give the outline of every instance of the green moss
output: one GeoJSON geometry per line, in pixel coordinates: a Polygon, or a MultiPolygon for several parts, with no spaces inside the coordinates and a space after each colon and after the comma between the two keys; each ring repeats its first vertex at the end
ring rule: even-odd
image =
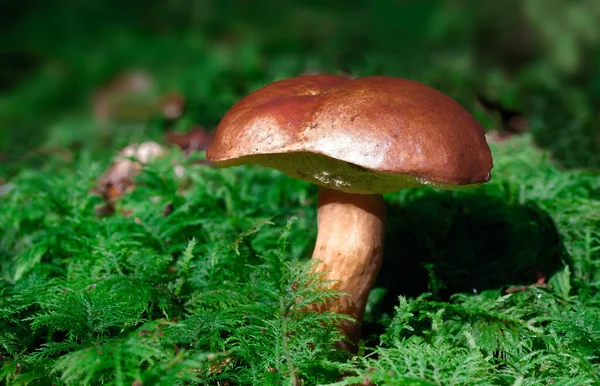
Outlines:
{"type": "MultiPolygon", "coordinates": [[[[532,49],[535,55],[516,68],[501,63],[500,42],[471,39],[481,26],[504,18],[477,8],[459,13],[452,2],[426,2],[426,6],[360,2],[325,5],[260,1],[260,6],[276,11],[278,18],[268,18],[255,1],[235,8],[227,1],[204,2],[211,7],[162,9],[157,3],[133,2],[114,14],[111,0],[97,6],[85,1],[66,7],[37,5],[11,27],[11,40],[2,39],[2,48],[34,47],[38,62],[0,97],[0,178],[14,186],[0,193],[0,351],[2,380],[8,385],[123,384],[165,385],[184,384],[295,385],[375,383],[381,385],[588,385],[600,383],[600,181],[597,152],[597,75],[592,65],[567,72],[547,53],[553,42],[532,49]],[[384,265],[366,311],[362,351],[354,358],[333,348],[339,336],[333,325],[339,316],[301,312],[304,305],[336,295],[315,289],[308,267],[316,232],[316,186],[255,165],[216,171],[176,152],[150,165],[137,178],[137,188],[119,201],[116,215],[98,218],[94,209],[102,199],[89,193],[117,149],[134,141],[162,138],[163,123],[158,118],[140,122],[117,121],[100,128],[91,117],[87,98],[98,85],[124,68],[145,68],[154,74],[159,92],[175,89],[187,94],[191,107],[179,124],[200,123],[212,128],[236,99],[273,80],[300,74],[307,67],[333,73],[343,70],[356,75],[386,74],[424,81],[457,99],[489,128],[501,124],[498,115],[485,113],[474,100],[478,92],[524,114],[531,126],[530,133],[493,146],[494,164],[492,181],[474,190],[445,192],[424,188],[387,194],[388,216],[384,265]],[[173,164],[184,165],[185,178],[174,176],[173,164]],[[391,9],[400,15],[390,27],[391,9]],[[533,284],[543,277],[550,286],[533,284]]],[[[581,59],[588,48],[580,41],[577,57],[581,59]]]]}

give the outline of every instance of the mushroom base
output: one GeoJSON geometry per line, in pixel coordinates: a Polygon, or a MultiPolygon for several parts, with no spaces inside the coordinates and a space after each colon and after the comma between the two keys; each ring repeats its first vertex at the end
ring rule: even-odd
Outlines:
{"type": "Polygon", "coordinates": [[[324,272],[324,279],[335,281],[328,286],[346,294],[325,304],[314,305],[313,310],[318,311],[331,310],[337,313],[346,314],[354,318],[356,322],[343,321],[339,327],[350,342],[341,342],[341,347],[355,352],[361,333],[361,326],[369,293],[376,279],[381,266],[383,253],[385,211],[385,203],[381,195],[352,194],[320,187],[318,205],[318,236],[312,258],[318,261],[314,271],[324,272]]]}

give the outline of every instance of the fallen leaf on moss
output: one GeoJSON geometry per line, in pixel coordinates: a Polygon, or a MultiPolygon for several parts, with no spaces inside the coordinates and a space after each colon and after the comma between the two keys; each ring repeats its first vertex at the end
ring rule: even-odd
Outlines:
{"type": "Polygon", "coordinates": [[[143,165],[148,163],[157,157],[164,155],[166,151],[162,146],[155,142],[145,142],[141,144],[133,144],[126,147],[118,153],[119,154],[108,170],[100,177],[98,184],[91,192],[101,195],[106,205],[103,205],[96,208],[97,215],[102,216],[114,213],[114,204],[118,198],[127,192],[131,191],[134,187],[133,177],[139,173],[143,167],[143,165]]]}
{"type": "Polygon", "coordinates": [[[213,133],[209,132],[202,126],[195,126],[186,132],[178,132],[170,131],[165,133],[164,139],[167,144],[175,145],[187,152],[202,150],[207,149],[213,138],[213,133]]]}

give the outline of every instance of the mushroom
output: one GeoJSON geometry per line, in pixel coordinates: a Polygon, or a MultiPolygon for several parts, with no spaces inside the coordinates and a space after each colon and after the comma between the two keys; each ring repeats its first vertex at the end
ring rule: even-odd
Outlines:
{"type": "Polygon", "coordinates": [[[331,75],[308,75],[277,81],[254,92],[242,99],[226,113],[216,130],[213,141],[207,152],[207,158],[220,168],[252,163],[274,168],[292,177],[299,178],[319,185],[318,210],[318,234],[312,258],[318,261],[315,270],[323,273],[329,285],[346,294],[324,305],[314,305],[313,310],[329,310],[351,316],[356,322],[345,321],[339,326],[349,341],[340,343],[343,348],[354,351],[358,342],[367,299],[378,274],[382,262],[384,239],[385,203],[382,194],[408,188],[427,186],[442,189],[454,189],[474,187],[489,180],[492,158],[482,127],[470,114],[451,98],[432,88],[411,80],[379,76],[352,79],[331,75]]]}

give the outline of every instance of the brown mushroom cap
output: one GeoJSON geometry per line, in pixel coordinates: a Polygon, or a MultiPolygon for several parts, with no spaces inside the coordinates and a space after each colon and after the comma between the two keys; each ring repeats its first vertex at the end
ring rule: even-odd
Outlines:
{"type": "Polygon", "coordinates": [[[218,166],[231,166],[245,164],[259,164],[277,169],[291,176],[345,192],[367,194],[384,193],[410,187],[428,185],[448,189],[476,185],[490,180],[492,157],[482,128],[476,120],[454,100],[442,93],[417,82],[403,79],[377,76],[354,79],[330,75],[312,75],[287,79],[275,82],[252,93],[238,102],[223,118],[216,131],[214,140],[206,156],[218,166]]]}

